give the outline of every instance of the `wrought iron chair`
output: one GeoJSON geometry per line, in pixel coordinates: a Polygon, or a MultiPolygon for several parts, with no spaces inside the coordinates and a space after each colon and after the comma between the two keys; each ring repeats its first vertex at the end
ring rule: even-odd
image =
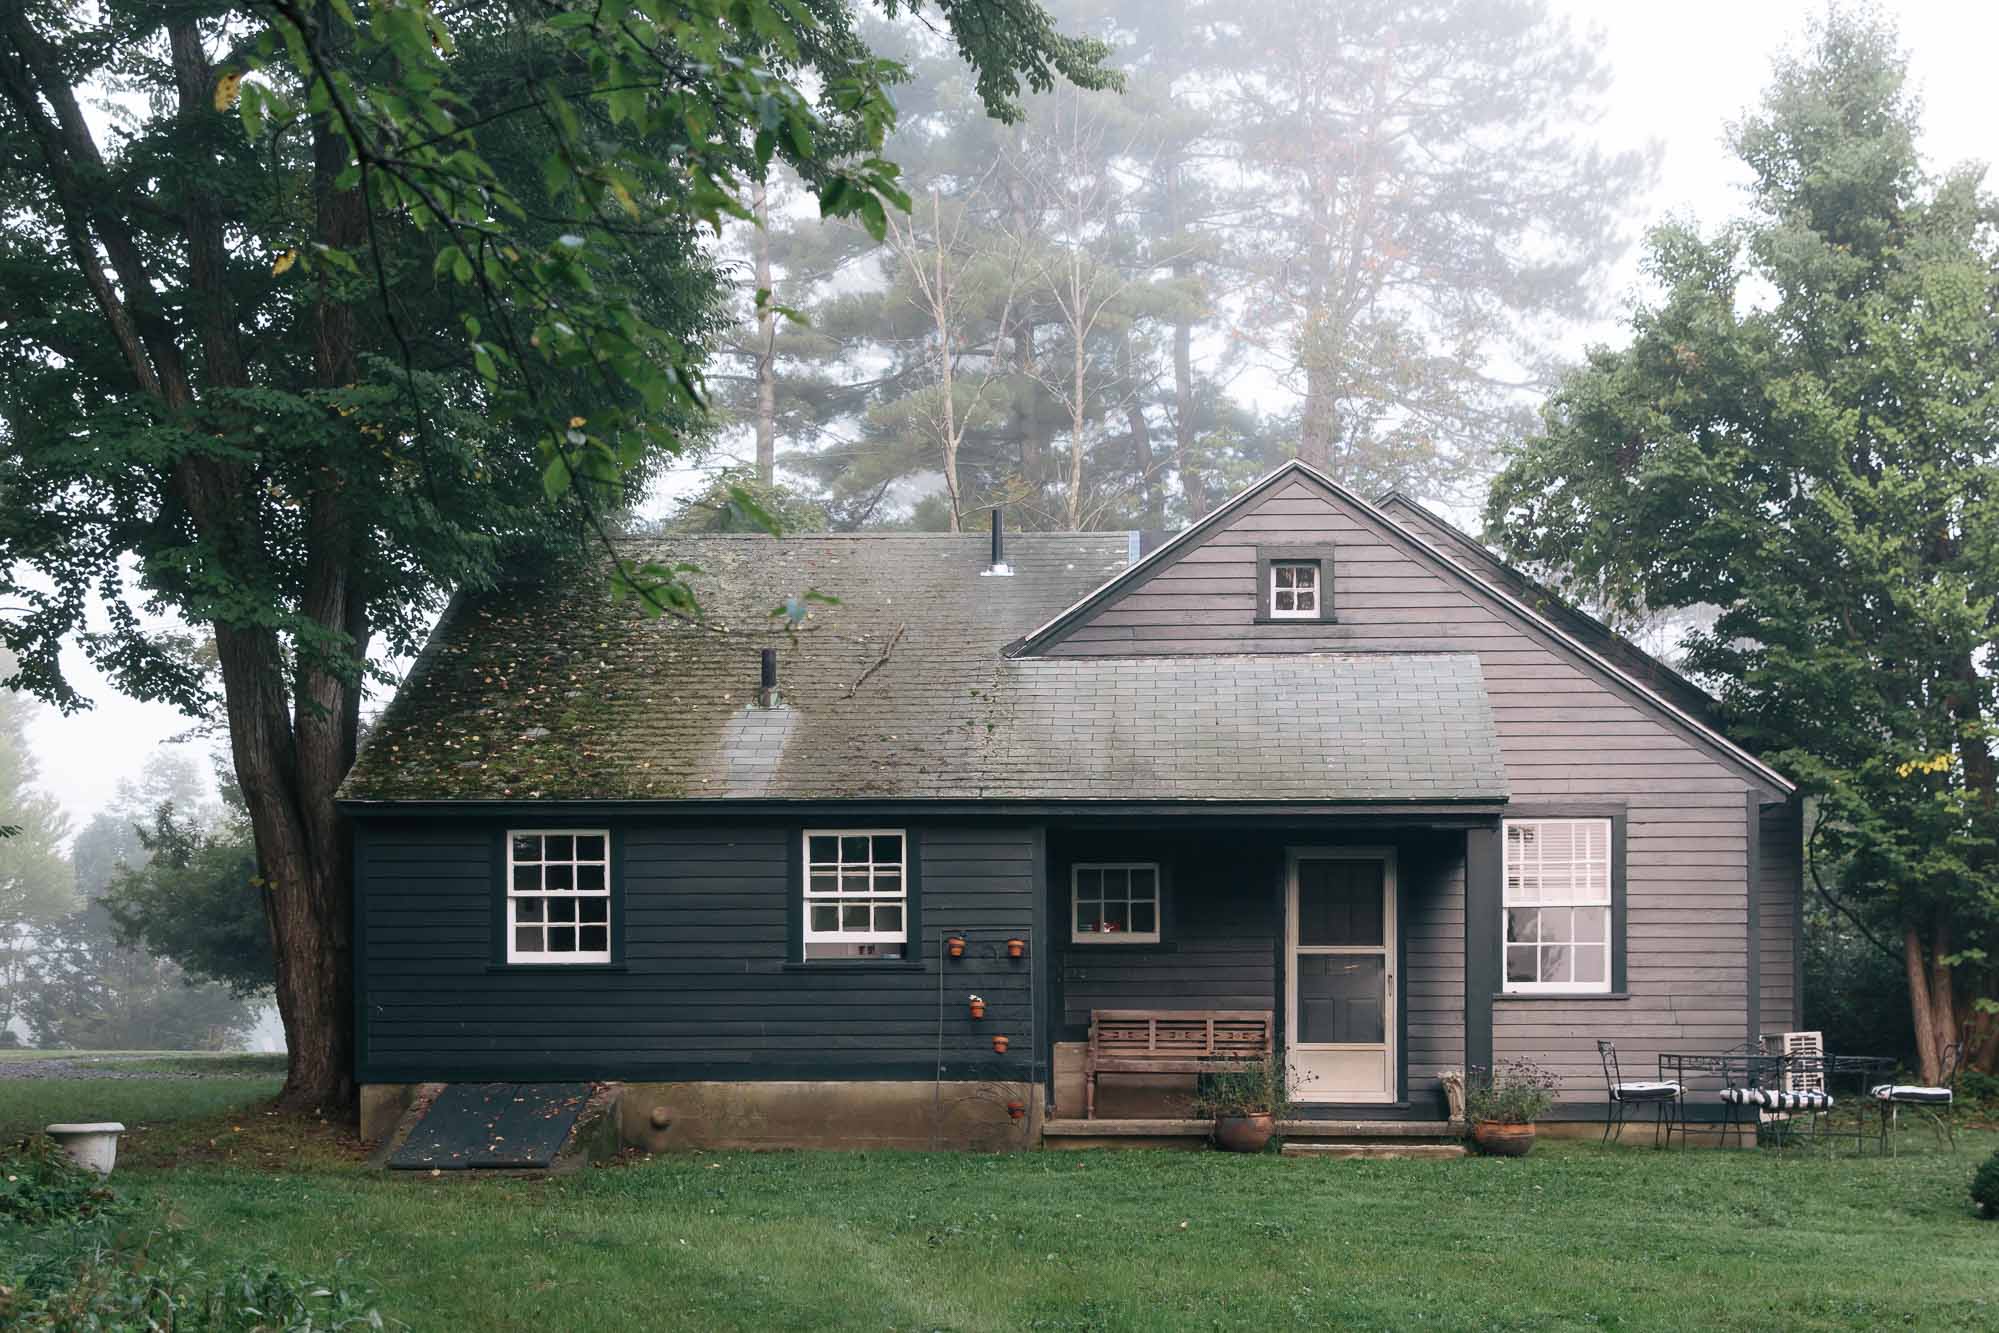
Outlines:
{"type": "Polygon", "coordinates": [[[1630,1081],[1622,1079],[1615,1044],[1600,1039],[1597,1044],[1606,1082],[1607,1098],[1606,1125],[1602,1141],[1607,1143],[1614,1133],[1619,1134],[1632,1106],[1655,1105],[1655,1148],[1663,1129],[1670,1143],[1671,1125],[1682,1116],[1683,1085],[1672,1080],[1630,1081]]]}
{"type": "Polygon", "coordinates": [[[1796,1114],[1805,1114],[1811,1138],[1818,1141],[1824,1122],[1834,1107],[1834,1098],[1828,1090],[1828,1070],[1824,1056],[1731,1053],[1722,1060],[1723,1088],[1717,1093],[1725,1111],[1720,1140],[1725,1145],[1729,1132],[1734,1131],[1738,1147],[1743,1143],[1743,1130],[1751,1125],[1759,1128],[1765,1116],[1787,1122],[1796,1114]],[[1745,1119],[1744,1114],[1753,1108],[1754,1114],[1745,1119]]]}
{"type": "Polygon", "coordinates": [[[1870,1092],[1881,1114],[1880,1144],[1883,1151],[1892,1155],[1895,1147],[1891,1131],[1897,1127],[1899,1106],[1909,1105],[1929,1115],[1940,1142],[1947,1142],[1951,1152],[1956,1152],[1954,1129],[1954,1082],[1963,1059],[1966,1041],[1962,1036],[1943,1050],[1938,1084],[1933,1086],[1908,1084],[1885,1083],[1873,1087],[1870,1092]]]}

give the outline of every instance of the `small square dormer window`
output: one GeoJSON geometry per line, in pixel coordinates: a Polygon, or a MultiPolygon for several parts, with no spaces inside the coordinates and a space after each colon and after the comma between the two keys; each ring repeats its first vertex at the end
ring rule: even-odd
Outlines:
{"type": "Polygon", "coordinates": [[[1317,562],[1297,561],[1273,562],[1270,568],[1269,613],[1274,619],[1318,619],[1320,607],[1319,566],[1317,562]]]}
{"type": "Polygon", "coordinates": [[[1259,594],[1255,618],[1259,623],[1330,622],[1335,620],[1332,607],[1334,559],[1330,548],[1280,548],[1260,547],[1257,551],[1259,594]]]}

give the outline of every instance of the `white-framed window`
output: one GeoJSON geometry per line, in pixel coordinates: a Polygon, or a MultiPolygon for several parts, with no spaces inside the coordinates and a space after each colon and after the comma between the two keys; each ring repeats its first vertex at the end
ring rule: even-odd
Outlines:
{"type": "Polygon", "coordinates": [[[1320,564],[1316,561],[1299,561],[1277,560],[1270,563],[1270,586],[1268,592],[1269,615],[1273,618],[1319,619],[1321,611],[1320,564]]]}
{"type": "Polygon", "coordinates": [[[1072,866],[1072,943],[1155,943],[1161,939],[1160,869],[1156,862],[1084,862],[1072,866]]]}
{"type": "Polygon", "coordinates": [[[907,947],[907,905],[908,838],[902,829],[809,829],[804,832],[804,905],[803,958],[816,959],[903,957],[907,947]]]}
{"type": "Polygon", "coordinates": [[[510,830],[507,836],[507,962],[512,963],[610,963],[610,841],[607,829],[510,830]]]}
{"type": "Polygon", "coordinates": [[[1610,992],[1611,983],[1612,865],[1612,821],[1606,818],[1508,820],[1504,822],[1504,991],[1513,993],[1610,992]]]}

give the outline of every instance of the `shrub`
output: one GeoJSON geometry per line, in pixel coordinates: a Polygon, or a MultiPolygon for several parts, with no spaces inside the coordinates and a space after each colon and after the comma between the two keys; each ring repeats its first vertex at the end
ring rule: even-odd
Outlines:
{"type": "Polygon", "coordinates": [[[1501,1062],[1491,1069],[1474,1068],[1468,1072],[1466,1091],[1467,1118],[1473,1122],[1492,1121],[1513,1124],[1532,1124],[1553,1106],[1556,1080],[1553,1074],[1525,1059],[1501,1062]]]}
{"type": "Polygon", "coordinates": [[[88,1221],[116,1205],[117,1197],[98,1175],[76,1166],[54,1141],[39,1135],[24,1141],[17,1150],[0,1159],[0,1221],[28,1228],[42,1228],[88,1221]]]}
{"type": "Polygon", "coordinates": [[[1265,1114],[1283,1118],[1292,1110],[1285,1065],[1281,1057],[1270,1056],[1246,1068],[1201,1075],[1192,1102],[1193,1113],[1200,1118],[1242,1117],[1265,1114]]]}
{"type": "Polygon", "coordinates": [[[1970,1192],[1973,1200],[1978,1206],[1983,1216],[1989,1219],[1999,1219],[1999,1151],[1995,1153],[1982,1164],[1974,1175],[1970,1192]]]}

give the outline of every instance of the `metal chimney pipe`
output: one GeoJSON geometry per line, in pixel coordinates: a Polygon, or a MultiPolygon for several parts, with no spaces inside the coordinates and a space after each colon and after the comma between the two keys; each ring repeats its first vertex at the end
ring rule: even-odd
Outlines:
{"type": "Polygon", "coordinates": [[[991,527],[991,557],[988,569],[981,573],[986,576],[1009,576],[1013,573],[1005,558],[1005,543],[1003,509],[996,504],[992,510],[991,527]]]}
{"type": "Polygon", "coordinates": [[[779,698],[776,649],[767,647],[760,651],[760,687],[757,694],[759,707],[772,708],[779,706],[779,698]]]}

